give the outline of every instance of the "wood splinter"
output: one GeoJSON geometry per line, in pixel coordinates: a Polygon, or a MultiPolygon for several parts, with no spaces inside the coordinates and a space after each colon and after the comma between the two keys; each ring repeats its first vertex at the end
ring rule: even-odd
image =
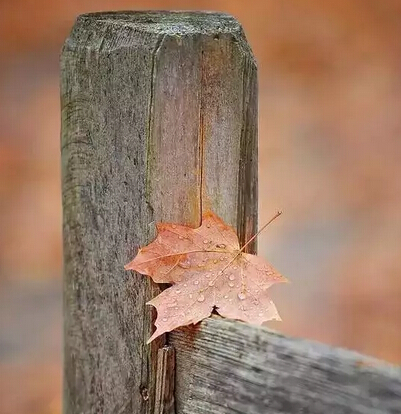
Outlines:
{"type": "Polygon", "coordinates": [[[158,350],[157,361],[156,384],[155,409],[153,414],[175,414],[175,401],[174,396],[175,374],[175,351],[173,347],[167,345],[158,350]]]}

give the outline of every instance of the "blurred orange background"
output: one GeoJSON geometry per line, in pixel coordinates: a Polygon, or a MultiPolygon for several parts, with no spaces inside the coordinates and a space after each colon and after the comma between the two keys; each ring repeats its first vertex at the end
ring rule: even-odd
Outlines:
{"type": "Polygon", "coordinates": [[[273,295],[285,322],[269,326],[287,333],[357,350],[396,363],[401,363],[401,4],[398,0],[258,0],[171,1],[71,0],[67,2],[44,0],[2,0],[0,6],[0,412],[4,414],[48,414],[61,412],[61,201],[60,184],[58,57],[61,46],[78,14],[91,11],[127,9],[190,9],[223,11],[235,15],[243,25],[259,65],[260,223],[266,222],[278,208],[286,213],[259,237],[259,252],[292,281],[291,285],[274,288],[273,295]]]}

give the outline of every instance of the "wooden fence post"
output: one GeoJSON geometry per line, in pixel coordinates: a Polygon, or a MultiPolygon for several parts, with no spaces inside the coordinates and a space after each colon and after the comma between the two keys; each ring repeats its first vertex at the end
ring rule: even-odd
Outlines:
{"type": "MultiPolygon", "coordinates": [[[[160,289],[144,276],[124,271],[123,267],[136,253],[139,246],[147,244],[154,236],[154,222],[173,221],[195,226],[199,225],[202,209],[210,208],[238,230],[241,241],[256,231],[257,205],[257,84],[255,62],[240,25],[234,18],[221,13],[180,12],[111,12],[80,15],[64,46],[61,59],[62,157],[64,252],[64,414],[109,413],[172,413],[174,409],[170,385],[156,387],[157,361],[172,360],[166,349],[159,351],[167,341],[163,337],[146,346],[146,341],[152,333],[152,309],[144,304],[160,289]]],[[[166,376],[165,368],[158,370],[166,376]]]]}

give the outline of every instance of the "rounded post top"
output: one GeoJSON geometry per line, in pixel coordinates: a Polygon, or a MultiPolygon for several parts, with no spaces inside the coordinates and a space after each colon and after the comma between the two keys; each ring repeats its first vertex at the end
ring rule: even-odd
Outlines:
{"type": "Polygon", "coordinates": [[[242,54],[247,56],[255,63],[254,57],[241,25],[236,18],[228,14],[208,11],[153,11],[117,11],[89,13],[78,16],[70,35],[66,40],[62,52],[62,57],[65,52],[79,49],[94,50],[98,53],[108,53],[115,50],[134,47],[148,48],[152,51],[161,39],[168,38],[189,38],[201,36],[213,38],[213,40],[221,40],[235,43],[242,54]]]}
{"type": "Polygon", "coordinates": [[[242,28],[240,23],[232,16],[228,14],[218,12],[202,11],[118,11],[89,13],[78,16],[77,23],[92,24],[102,24],[125,27],[130,27],[140,31],[149,32],[159,34],[175,35],[186,34],[216,34],[223,33],[242,34],[242,28]]]}

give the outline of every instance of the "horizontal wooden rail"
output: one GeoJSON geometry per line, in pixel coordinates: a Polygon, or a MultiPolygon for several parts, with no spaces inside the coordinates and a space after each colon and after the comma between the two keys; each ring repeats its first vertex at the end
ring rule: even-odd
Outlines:
{"type": "Polygon", "coordinates": [[[334,348],[310,341],[290,338],[269,330],[217,317],[213,317],[192,328],[184,328],[171,334],[171,342],[176,349],[177,359],[177,375],[176,392],[177,414],[232,414],[236,413],[259,414],[297,414],[301,413],[326,414],[390,414],[401,413],[401,368],[346,350],[334,348]]]}

